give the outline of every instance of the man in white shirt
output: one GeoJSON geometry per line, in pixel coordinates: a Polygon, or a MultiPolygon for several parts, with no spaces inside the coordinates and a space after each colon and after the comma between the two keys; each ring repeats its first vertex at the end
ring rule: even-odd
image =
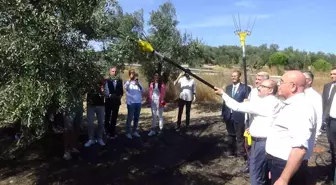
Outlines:
{"type": "Polygon", "coordinates": [[[306,184],[305,177],[306,179],[306,172],[308,165],[308,160],[312,155],[314,146],[316,131],[316,116],[315,111],[311,103],[307,101],[305,95],[306,79],[302,72],[294,70],[296,71],[287,71],[281,78],[280,84],[278,88],[278,95],[284,98],[284,106],[275,119],[267,137],[266,146],[267,160],[268,170],[270,171],[272,184],[279,185],[302,185],[306,184]]]}
{"type": "Polygon", "coordinates": [[[186,106],[186,128],[188,128],[190,123],[190,113],[191,105],[192,101],[195,101],[196,97],[196,84],[194,80],[195,79],[192,79],[188,73],[180,73],[180,74],[176,80],[174,81],[174,85],[180,84],[180,91],[178,107],[178,111],[177,128],[175,129],[179,130],[181,126],[181,119],[183,111],[184,106],[186,106]]]}
{"type": "Polygon", "coordinates": [[[233,110],[236,111],[252,114],[254,117],[253,121],[248,130],[252,138],[252,143],[250,157],[250,177],[251,185],[264,185],[267,180],[267,165],[265,147],[267,135],[277,114],[278,114],[282,107],[282,103],[274,96],[277,92],[277,83],[272,80],[263,80],[262,84],[258,84],[258,98],[253,101],[249,101],[240,103],[235,100],[225,93],[224,93],[222,89],[215,88],[217,94],[221,95],[227,106],[233,110]]]}
{"type": "Polygon", "coordinates": [[[314,74],[310,71],[306,71],[302,73],[306,76],[306,86],[305,93],[307,101],[310,101],[312,104],[315,110],[317,118],[316,116],[316,120],[317,122],[316,124],[317,128],[316,137],[315,139],[317,140],[317,137],[321,134],[320,130],[322,125],[322,116],[323,112],[322,103],[322,96],[315,90],[312,87],[313,82],[314,78],[314,74]]]}
{"type": "MultiPolygon", "coordinates": [[[[259,98],[258,91],[258,87],[262,84],[264,80],[268,80],[269,78],[269,74],[266,72],[258,72],[256,75],[255,81],[254,88],[252,88],[250,95],[249,93],[248,101],[254,101],[258,99],[259,98]]],[[[247,114],[249,113],[245,114],[245,129],[248,129],[251,124],[253,120],[253,114],[247,114]]],[[[250,162],[250,158],[248,158],[247,162],[247,166],[243,169],[240,171],[243,173],[248,173],[249,171],[250,162]]],[[[250,151],[250,147],[248,147],[249,152],[250,151]]],[[[250,155],[249,153],[248,155],[250,155]]]]}

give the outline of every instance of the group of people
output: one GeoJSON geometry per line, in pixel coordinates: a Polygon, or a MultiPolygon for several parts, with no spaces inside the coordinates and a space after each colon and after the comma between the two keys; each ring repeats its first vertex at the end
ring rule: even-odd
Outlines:
{"type": "MultiPolygon", "coordinates": [[[[321,134],[320,128],[326,127],[332,155],[330,160],[335,167],[336,121],[336,103],[334,103],[336,75],[336,67],[331,70],[332,82],[325,85],[322,96],[312,88],[314,74],[309,71],[287,71],[281,78],[279,82],[269,79],[269,75],[265,72],[260,72],[256,75],[255,86],[251,87],[240,82],[241,72],[236,70],[232,74],[232,83],[224,89],[215,87],[215,93],[221,96],[223,100],[222,116],[227,128],[230,149],[228,155],[244,158],[247,162],[247,171],[249,171],[251,184],[258,185],[273,184],[277,185],[288,184],[305,184],[308,161],[312,155],[317,137],[321,134]],[[248,133],[252,138],[252,145],[247,147],[243,133],[248,133]]],[[[139,82],[138,75],[134,69],[129,70],[129,79],[124,83],[117,73],[117,68],[113,67],[109,69],[109,78],[98,81],[96,87],[87,93],[87,116],[89,140],[85,143],[85,147],[89,147],[93,144],[105,145],[103,138],[104,133],[107,139],[112,139],[116,137],[116,125],[122,98],[125,90],[126,94],[127,117],[125,128],[127,138],[139,137],[138,126],[143,98],[144,86],[139,82]],[[95,132],[94,119],[96,113],[98,122],[97,132],[95,132]]],[[[148,91],[147,104],[151,107],[152,115],[152,125],[147,136],[154,136],[164,128],[163,110],[165,103],[166,87],[159,72],[155,72],[153,79],[148,85],[148,91]],[[159,126],[157,130],[157,121],[159,126]]],[[[174,85],[179,84],[180,89],[176,130],[181,129],[181,119],[184,106],[186,107],[186,129],[190,125],[190,107],[196,96],[196,82],[186,73],[181,73],[175,81],[174,85]]],[[[71,152],[78,152],[75,142],[77,137],[74,132],[83,119],[83,108],[82,106],[68,114],[63,114],[66,131],[64,140],[65,148],[64,159],[71,159],[71,152]]]]}
{"type": "Polygon", "coordinates": [[[336,82],[336,68],[333,68],[331,72],[332,82],[325,85],[323,91],[322,96],[312,88],[314,78],[314,74],[310,71],[299,71],[295,70],[285,72],[279,82],[269,79],[269,75],[265,72],[260,72],[256,75],[255,86],[252,88],[240,82],[241,73],[237,71],[232,72],[232,84],[227,86],[225,90],[215,87],[215,91],[224,100],[222,114],[225,123],[229,138],[230,149],[229,154],[238,157],[244,157],[248,164],[247,169],[250,175],[250,181],[252,185],[264,185],[268,184],[283,185],[303,185],[307,183],[307,175],[308,161],[312,155],[317,138],[321,133],[322,128],[326,128],[332,154],[331,157],[332,166],[335,167],[336,121],[336,104],[333,99],[335,95],[336,89],[333,84],[336,82]],[[252,138],[252,145],[249,147],[245,145],[244,133],[248,133],[252,138]]]}
{"type": "MultiPolygon", "coordinates": [[[[87,115],[88,141],[84,144],[85,148],[97,143],[102,146],[105,146],[104,137],[108,140],[116,138],[116,127],[119,113],[119,109],[125,92],[126,96],[127,116],[125,127],[125,136],[129,139],[141,137],[138,131],[138,127],[142,104],[144,97],[144,88],[139,80],[139,76],[134,69],[130,69],[128,73],[129,78],[124,83],[119,75],[116,67],[109,68],[109,78],[99,79],[90,91],[86,94],[87,115]],[[95,116],[97,120],[97,128],[94,123],[95,116]]],[[[165,104],[166,86],[162,80],[160,72],[156,71],[151,81],[148,85],[148,96],[144,98],[147,104],[151,109],[152,115],[152,126],[147,136],[153,136],[161,132],[164,126],[163,112],[165,104]],[[158,124],[159,129],[156,128],[158,124]]],[[[64,135],[64,159],[68,160],[72,158],[72,153],[79,153],[77,141],[80,126],[83,122],[83,104],[80,100],[77,107],[68,112],[63,112],[62,115],[65,130],[64,135]]],[[[176,126],[176,130],[181,129],[181,119],[184,106],[186,107],[186,127],[188,127],[190,122],[190,115],[191,103],[195,100],[196,86],[195,80],[191,78],[188,73],[181,73],[174,82],[174,85],[179,85],[180,89],[178,108],[178,117],[176,126]]]]}

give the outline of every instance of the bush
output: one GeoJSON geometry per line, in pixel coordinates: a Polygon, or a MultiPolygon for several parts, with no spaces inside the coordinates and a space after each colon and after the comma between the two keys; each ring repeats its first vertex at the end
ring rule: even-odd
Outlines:
{"type": "Polygon", "coordinates": [[[325,60],[321,59],[319,59],[315,61],[312,65],[314,69],[314,70],[319,71],[324,71],[322,72],[329,71],[330,71],[332,67],[332,65],[325,60]]]}

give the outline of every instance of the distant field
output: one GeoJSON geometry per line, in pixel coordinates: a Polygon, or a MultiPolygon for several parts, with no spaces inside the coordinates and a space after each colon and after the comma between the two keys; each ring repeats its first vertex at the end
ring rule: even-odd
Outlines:
{"type": "MultiPolygon", "coordinates": [[[[234,69],[240,69],[236,67],[229,68],[225,68],[218,66],[206,66],[202,68],[193,69],[195,68],[190,68],[193,73],[208,81],[210,83],[216,86],[220,87],[224,87],[231,83],[231,74],[234,69]]],[[[197,92],[197,98],[196,96],[197,101],[221,101],[219,97],[215,95],[212,89],[197,80],[196,90],[197,92]]],[[[324,84],[329,82],[330,80],[329,72],[315,72],[315,81],[313,87],[321,94],[323,89],[324,84]]],[[[279,72],[277,69],[272,69],[265,67],[264,69],[258,70],[248,71],[248,85],[254,85],[255,74],[260,71],[266,71],[271,75],[271,79],[278,80],[282,77],[276,74],[279,72]]],[[[167,85],[167,101],[172,101],[176,99],[178,94],[178,88],[173,85],[171,81],[167,85]]],[[[127,66],[122,76],[123,80],[128,79],[128,71],[131,67],[137,70],[139,66],[127,66]]],[[[141,78],[141,73],[139,79],[142,84],[146,84],[145,88],[147,91],[147,81],[143,78],[141,78]]],[[[242,76],[241,80],[244,81],[244,77],[242,76]]]]}

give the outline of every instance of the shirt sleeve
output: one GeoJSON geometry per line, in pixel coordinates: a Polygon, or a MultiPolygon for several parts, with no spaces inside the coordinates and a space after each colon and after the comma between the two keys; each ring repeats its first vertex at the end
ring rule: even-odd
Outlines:
{"type": "Polygon", "coordinates": [[[323,112],[322,103],[322,97],[318,97],[320,98],[315,100],[316,101],[315,105],[316,117],[316,140],[318,135],[319,136],[322,133],[319,131],[321,128],[323,120],[322,116],[323,112]]]}
{"type": "Polygon", "coordinates": [[[193,94],[196,94],[196,84],[194,79],[193,82],[193,94]]]}
{"type": "Polygon", "coordinates": [[[139,88],[140,91],[143,92],[144,92],[144,89],[140,82],[138,82],[139,88]]]}
{"type": "Polygon", "coordinates": [[[298,147],[303,147],[307,149],[309,144],[309,140],[311,137],[314,123],[315,119],[315,113],[314,108],[310,105],[303,105],[302,104],[301,109],[298,106],[298,110],[300,110],[300,115],[291,118],[292,122],[289,127],[289,131],[291,135],[292,140],[291,145],[293,148],[298,147]],[[305,108],[302,107],[305,106],[305,108]]]}
{"type": "Polygon", "coordinates": [[[124,87],[127,91],[128,90],[130,85],[130,81],[127,80],[124,85],[124,87]]]}
{"type": "Polygon", "coordinates": [[[104,88],[104,95],[108,97],[110,93],[109,90],[108,86],[108,82],[106,82],[104,88]]]}
{"type": "Polygon", "coordinates": [[[254,103],[249,101],[247,102],[242,102],[240,103],[235,100],[229,96],[225,93],[222,96],[222,98],[225,102],[227,106],[231,109],[235,111],[253,114],[255,115],[267,117],[269,116],[273,116],[273,111],[274,107],[270,108],[271,103],[267,105],[267,101],[259,101],[255,102],[254,100],[254,103]]]}

